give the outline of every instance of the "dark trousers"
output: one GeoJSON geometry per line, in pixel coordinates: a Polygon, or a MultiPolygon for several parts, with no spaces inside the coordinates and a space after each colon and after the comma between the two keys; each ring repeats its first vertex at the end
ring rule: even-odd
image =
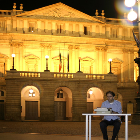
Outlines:
{"type": "Polygon", "coordinates": [[[115,139],[120,129],[121,123],[121,121],[119,120],[113,120],[109,121],[105,120],[102,120],[100,123],[100,127],[103,134],[103,139],[104,139],[108,140],[107,129],[108,124],[109,125],[113,125],[114,126],[113,131],[113,133],[112,140],[116,140],[115,139]]]}

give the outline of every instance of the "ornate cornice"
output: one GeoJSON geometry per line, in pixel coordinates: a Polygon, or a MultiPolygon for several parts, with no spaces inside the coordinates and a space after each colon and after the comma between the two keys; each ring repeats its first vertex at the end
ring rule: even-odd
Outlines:
{"type": "Polygon", "coordinates": [[[106,46],[95,46],[95,50],[98,51],[107,51],[108,49],[108,47],[106,46]]]}
{"type": "Polygon", "coordinates": [[[46,43],[40,43],[40,47],[45,49],[46,47],[48,49],[52,49],[52,44],[46,43]]]}
{"type": "Polygon", "coordinates": [[[77,50],[81,48],[80,47],[79,45],[69,45],[68,49],[70,50],[75,49],[77,50]]]}
{"type": "Polygon", "coordinates": [[[10,42],[10,46],[15,47],[22,47],[23,46],[23,42],[10,42]]]}

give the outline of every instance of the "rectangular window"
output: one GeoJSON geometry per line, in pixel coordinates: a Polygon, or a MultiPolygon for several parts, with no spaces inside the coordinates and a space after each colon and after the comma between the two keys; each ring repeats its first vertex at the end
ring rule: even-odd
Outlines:
{"type": "Polygon", "coordinates": [[[0,96],[4,96],[4,91],[0,91],[0,96]]]}
{"type": "Polygon", "coordinates": [[[87,35],[88,35],[88,31],[86,26],[84,26],[84,34],[87,35]]]}
{"type": "Polygon", "coordinates": [[[35,30],[35,23],[29,23],[29,32],[34,32],[35,30]]]}
{"type": "Polygon", "coordinates": [[[57,93],[57,98],[63,98],[63,93],[57,93]]]}

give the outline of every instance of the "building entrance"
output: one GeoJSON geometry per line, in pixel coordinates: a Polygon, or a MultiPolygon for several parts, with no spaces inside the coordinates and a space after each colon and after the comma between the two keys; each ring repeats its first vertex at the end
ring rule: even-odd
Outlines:
{"type": "Polygon", "coordinates": [[[93,102],[87,102],[87,113],[93,113],[93,102]]]}
{"type": "Polygon", "coordinates": [[[4,100],[0,100],[0,120],[4,120],[4,100]]]}
{"type": "Polygon", "coordinates": [[[38,120],[38,101],[26,101],[25,104],[25,120],[38,120]]]}
{"type": "Polygon", "coordinates": [[[55,120],[65,120],[66,118],[66,102],[64,101],[55,101],[55,120]]]}

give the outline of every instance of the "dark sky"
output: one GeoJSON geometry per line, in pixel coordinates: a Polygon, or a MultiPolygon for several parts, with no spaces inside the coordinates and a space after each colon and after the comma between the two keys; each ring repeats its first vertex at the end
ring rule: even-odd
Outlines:
{"type": "Polygon", "coordinates": [[[85,13],[91,16],[95,16],[95,12],[97,8],[100,16],[103,9],[105,12],[105,17],[112,18],[123,18],[123,12],[119,12],[118,10],[119,8],[122,9],[122,7],[115,5],[118,5],[118,2],[121,6],[125,7],[123,3],[125,1],[123,0],[1,0],[0,7],[1,10],[12,10],[13,8],[13,3],[15,2],[17,5],[17,10],[18,10],[21,3],[22,3],[24,8],[22,9],[25,11],[33,10],[39,8],[53,4],[60,2],[61,2],[80,11],[85,13]]]}

